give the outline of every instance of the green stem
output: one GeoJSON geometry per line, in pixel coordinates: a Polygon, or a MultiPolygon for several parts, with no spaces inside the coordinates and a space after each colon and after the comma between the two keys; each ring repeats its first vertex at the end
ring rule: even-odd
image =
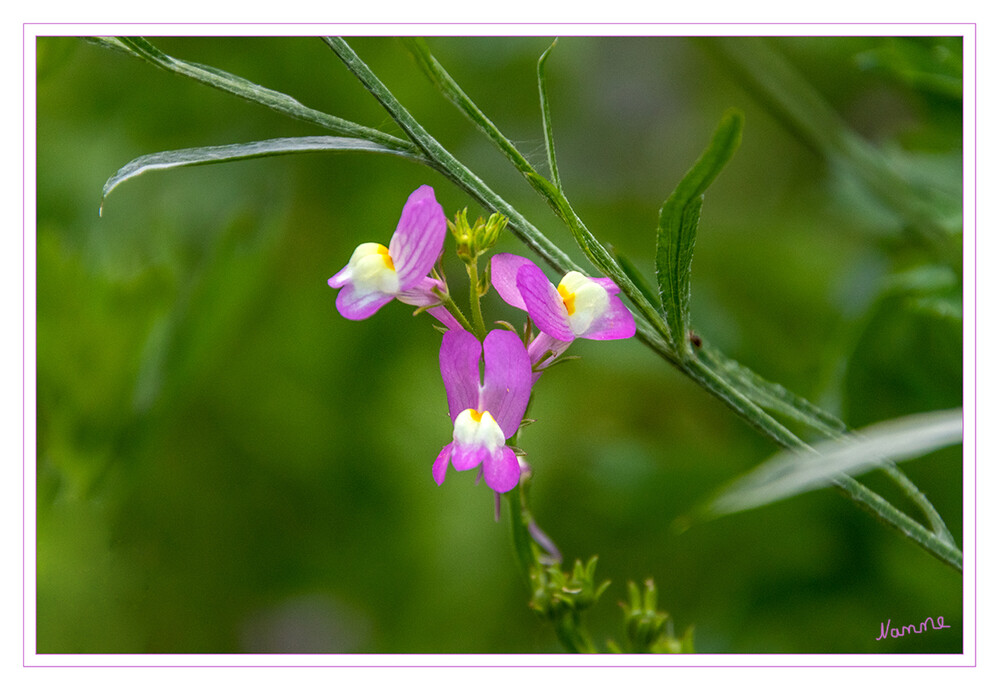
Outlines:
{"type": "Polygon", "coordinates": [[[484,341],[487,330],[483,318],[481,310],[479,288],[479,280],[477,264],[477,259],[472,258],[466,265],[469,281],[469,298],[473,324],[475,329],[475,333],[480,341],[484,341]]]}
{"type": "Polygon", "coordinates": [[[445,307],[456,319],[463,328],[468,332],[472,332],[471,326],[468,320],[450,295],[447,293],[435,288],[433,292],[441,301],[441,306],[445,307]]]}
{"type": "MultiPolygon", "coordinates": [[[[433,56],[424,41],[412,38],[405,43],[425,73],[444,96],[459,108],[480,131],[488,137],[510,162],[547,201],[569,227],[577,242],[593,265],[616,283],[640,311],[667,341],[671,343],[671,336],[655,309],[638,286],[634,284],[609,253],[595,238],[571,207],[558,182],[557,172],[551,140],[550,123],[546,112],[545,121],[546,137],[555,184],[550,182],[538,173],[516,147],[465,93],[447,71],[433,56]]],[[[539,60],[538,68],[542,103],[547,103],[541,76],[545,60],[551,48],[539,60]]],[[[558,265],[554,267],[567,271],[573,268],[558,265]]],[[[431,151],[424,147],[425,152],[433,159],[431,151]]]]}
{"type": "Polygon", "coordinates": [[[531,585],[531,569],[538,566],[538,562],[529,531],[529,514],[525,517],[525,499],[526,483],[529,479],[523,479],[519,486],[505,494],[508,500],[510,513],[512,539],[522,578],[530,591],[531,585]]]}
{"type": "Polygon", "coordinates": [[[546,62],[557,42],[556,38],[537,61],[537,75],[539,91],[539,98],[542,116],[548,162],[552,181],[557,189],[561,191],[562,187],[558,170],[548,95],[544,70],[546,62]]]}
{"type": "Polygon", "coordinates": [[[561,643],[573,653],[582,653],[590,654],[598,653],[591,640],[579,621],[579,614],[574,611],[562,616],[555,622],[555,631],[561,643]]]}

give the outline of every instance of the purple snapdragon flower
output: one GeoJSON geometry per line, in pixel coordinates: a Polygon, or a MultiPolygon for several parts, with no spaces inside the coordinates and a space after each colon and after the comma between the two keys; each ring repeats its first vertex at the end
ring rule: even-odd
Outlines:
{"type": "MultiPolygon", "coordinates": [[[[404,206],[399,223],[387,247],[373,242],[363,243],[355,249],[347,265],[328,280],[329,287],[340,290],[336,300],[337,309],[346,319],[359,320],[368,318],[393,299],[397,299],[406,304],[423,307],[439,303],[439,299],[433,292],[434,288],[443,289],[444,283],[428,276],[441,253],[447,230],[447,222],[441,205],[436,201],[433,189],[424,184],[412,193],[404,206]]],[[[450,328],[461,328],[446,309],[440,306],[428,308],[428,312],[450,328]]]]}
{"type": "Polygon", "coordinates": [[[520,465],[512,448],[505,444],[517,431],[527,407],[532,385],[531,362],[520,337],[511,331],[492,330],[481,345],[474,335],[462,330],[451,330],[444,334],[439,356],[441,373],[446,389],[450,416],[454,425],[453,440],[443,448],[433,465],[433,476],[438,486],[443,483],[449,462],[459,471],[480,467],[486,484],[500,494],[516,487],[520,477],[520,465]],[[480,363],[484,355],[484,375],[480,381],[480,363]]]}
{"type": "Polygon", "coordinates": [[[610,278],[589,278],[576,271],[567,272],[556,288],[538,266],[528,259],[513,254],[495,254],[491,260],[491,281],[502,299],[512,306],[527,311],[531,319],[541,332],[528,347],[531,362],[537,365],[548,351],[557,357],[577,338],[600,340],[624,339],[634,336],[636,329],[634,317],[617,295],[621,291],[610,278]]]}

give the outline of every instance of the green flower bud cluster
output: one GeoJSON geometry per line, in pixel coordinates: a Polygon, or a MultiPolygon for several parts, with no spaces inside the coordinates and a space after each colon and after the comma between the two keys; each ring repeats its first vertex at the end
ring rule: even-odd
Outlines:
{"type": "Polygon", "coordinates": [[[657,610],[657,592],[654,582],[650,579],[645,582],[644,592],[633,581],[628,584],[628,603],[621,602],[624,613],[624,626],[628,649],[624,651],[632,653],[693,653],[693,628],[689,628],[680,639],[673,636],[672,621],[667,613],[657,610]]]}
{"type": "Polygon", "coordinates": [[[563,572],[558,564],[550,566],[546,569],[534,569],[531,575],[533,593],[529,606],[545,618],[557,620],[567,615],[576,614],[594,605],[605,590],[611,584],[609,580],[597,585],[595,581],[596,556],[593,556],[585,566],[577,559],[571,573],[563,572]]]}
{"type": "Polygon", "coordinates": [[[498,213],[493,213],[486,221],[479,217],[471,226],[467,220],[467,208],[456,213],[454,221],[448,221],[448,226],[452,235],[456,240],[458,256],[467,263],[472,262],[493,247],[498,240],[500,234],[507,226],[508,218],[498,213]]]}

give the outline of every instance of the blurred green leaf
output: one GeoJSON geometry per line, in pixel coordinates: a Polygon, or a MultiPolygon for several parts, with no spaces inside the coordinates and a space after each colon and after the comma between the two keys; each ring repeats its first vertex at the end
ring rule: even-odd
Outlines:
{"type": "Polygon", "coordinates": [[[811,84],[766,39],[751,37],[702,38],[702,43],[736,73],[743,85],[793,131],[818,152],[834,167],[841,166],[851,179],[859,181],[881,205],[893,212],[901,221],[952,262],[959,262],[960,252],[951,239],[961,229],[953,226],[951,209],[960,200],[942,192],[934,185],[918,184],[912,179],[908,168],[894,161],[848,126],[817,89],[811,84]]]}
{"type": "Polygon", "coordinates": [[[744,118],[740,112],[731,109],[723,117],[713,135],[708,147],[680,182],[661,208],[657,238],[656,265],[658,284],[666,320],[674,341],[682,352],[689,352],[690,347],[686,334],[689,329],[690,277],[694,246],[703,194],[734,154],[740,143],[744,118]]]}
{"type": "Polygon", "coordinates": [[[963,97],[961,39],[954,37],[890,37],[879,47],[863,51],[856,56],[857,63],[863,70],[876,71],[892,78],[909,87],[957,101],[963,97]]]}
{"type": "Polygon", "coordinates": [[[963,431],[963,410],[958,409],[908,416],[871,426],[850,435],[814,445],[815,452],[781,452],[736,480],[705,508],[706,514],[713,517],[756,508],[835,483],[843,475],[858,475],[878,467],[919,457],[941,448],[961,442],[963,431]]]}

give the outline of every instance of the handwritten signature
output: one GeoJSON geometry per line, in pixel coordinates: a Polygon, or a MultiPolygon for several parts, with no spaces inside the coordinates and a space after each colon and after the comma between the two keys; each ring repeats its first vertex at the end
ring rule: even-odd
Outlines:
{"type": "Polygon", "coordinates": [[[910,624],[900,627],[902,628],[891,627],[891,618],[881,624],[880,636],[876,638],[876,642],[887,638],[899,638],[911,633],[920,634],[930,629],[937,630],[952,627],[945,624],[943,615],[935,619],[928,617],[918,625],[910,624]]]}

